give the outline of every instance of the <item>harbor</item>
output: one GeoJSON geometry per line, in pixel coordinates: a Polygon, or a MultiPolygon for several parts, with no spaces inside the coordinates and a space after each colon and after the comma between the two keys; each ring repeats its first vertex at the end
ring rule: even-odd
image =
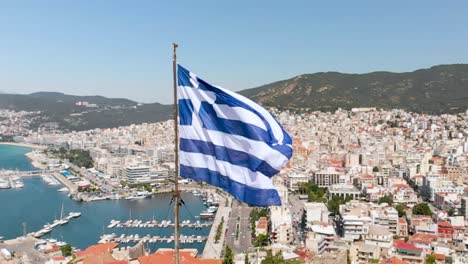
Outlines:
{"type": "MultiPolygon", "coordinates": [[[[66,192],[59,192],[63,185],[50,186],[40,177],[28,177],[23,179],[25,186],[20,189],[10,189],[0,191],[0,200],[13,202],[0,204],[0,211],[9,212],[8,221],[0,221],[0,236],[7,240],[23,236],[23,226],[26,230],[26,234],[36,233],[42,229],[47,222],[53,224],[55,219],[60,219],[62,204],[65,212],[82,212],[81,216],[73,219],[69,223],[53,227],[51,231],[41,235],[41,239],[54,239],[67,242],[78,248],[83,249],[90,245],[96,244],[100,240],[100,236],[106,233],[106,229],[111,230],[119,236],[133,230],[131,233],[144,237],[148,234],[152,237],[157,236],[169,238],[173,233],[173,228],[156,228],[143,228],[139,226],[124,228],[115,227],[107,229],[112,219],[121,219],[124,224],[129,218],[136,219],[141,219],[142,223],[154,220],[161,224],[164,220],[174,222],[173,215],[173,207],[170,203],[171,194],[158,194],[142,200],[107,200],[91,203],[84,203],[75,201],[69,198],[66,192]],[[28,208],[28,215],[24,215],[24,208],[28,208]]],[[[183,234],[189,236],[206,236],[210,233],[211,222],[204,223],[201,219],[193,218],[203,212],[206,208],[201,197],[186,192],[181,195],[191,212],[185,209],[181,210],[181,219],[189,219],[192,226],[198,219],[202,224],[200,228],[193,228],[188,225],[182,226],[183,234]]],[[[160,247],[169,247],[168,241],[162,242],[157,241],[149,248],[153,251],[160,247]]],[[[201,253],[204,248],[205,242],[200,243],[185,244],[198,249],[201,253]]],[[[128,243],[133,244],[133,240],[128,243]]]]}
{"type": "MultiPolygon", "coordinates": [[[[138,220],[130,220],[123,222],[116,220],[111,220],[110,224],[106,227],[110,229],[113,228],[161,228],[174,227],[174,223],[169,220],[163,220],[159,222],[155,220],[146,221],[138,220]]],[[[198,221],[193,223],[189,220],[185,220],[180,222],[180,227],[187,228],[198,229],[211,226],[213,222],[202,222],[198,221]]]]}
{"type": "MultiPolygon", "coordinates": [[[[155,236],[147,235],[142,237],[137,234],[131,235],[127,235],[123,234],[119,236],[115,234],[107,234],[102,236],[98,242],[100,244],[109,242],[113,242],[121,244],[132,243],[137,243],[141,242],[146,243],[172,243],[174,240],[174,236],[155,236]]],[[[207,236],[193,235],[180,235],[180,242],[184,244],[202,243],[207,240],[207,236]]]]}
{"type": "MultiPolygon", "coordinates": [[[[99,202],[80,202],[89,200],[70,199],[71,193],[77,193],[79,183],[74,175],[66,173],[58,168],[53,170],[40,170],[33,167],[30,160],[25,156],[31,149],[15,146],[1,145],[0,148],[14,154],[8,161],[0,160],[0,168],[6,172],[8,169],[8,177],[0,177],[4,182],[8,182],[10,188],[0,190],[0,200],[12,202],[0,204],[0,211],[9,212],[8,221],[0,221],[0,235],[6,241],[24,236],[41,241],[59,241],[70,244],[79,249],[83,249],[102,240],[102,236],[106,234],[106,230],[111,230],[115,234],[113,241],[130,246],[142,241],[148,244],[148,250],[154,251],[162,247],[172,247],[174,243],[173,236],[174,219],[171,188],[162,187],[154,190],[152,195],[129,192],[128,196],[89,195],[87,199],[100,200],[99,202]],[[23,187],[11,188],[12,183],[22,182],[23,187]],[[81,212],[80,216],[71,217],[71,212],[81,212]],[[24,214],[24,208],[28,208],[28,215],[24,214]]],[[[212,187],[204,186],[201,193],[198,185],[183,184],[181,187],[183,200],[186,206],[181,208],[181,229],[183,236],[181,245],[196,249],[201,253],[204,249],[212,224],[217,209],[219,196],[212,187]]]]}

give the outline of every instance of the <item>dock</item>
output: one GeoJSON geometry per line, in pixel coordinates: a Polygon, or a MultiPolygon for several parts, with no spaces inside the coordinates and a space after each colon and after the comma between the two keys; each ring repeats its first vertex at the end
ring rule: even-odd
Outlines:
{"type": "MultiPolygon", "coordinates": [[[[124,222],[117,221],[113,219],[107,227],[108,228],[161,228],[174,227],[175,224],[168,220],[159,221],[153,220],[148,221],[136,220],[129,220],[124,222]]],[[[180,227],[199,229],[212,226],[212,222],[198,222],[192,223],[187,220],[182,222],[181,220],[180,227]]]]}
{"type": "Polygon", "coordinates": [[[69,180],[64,176],[58,172],[55,172],[51,174],[51,175],[65,186],[69,189],[70,193],[71,193],[75,192],[78,188],[78,186],[74,183],[69,180]]]}
{"type": "MultiPolygon", "coordinates": [[[[140,242],[147,243],[164,243],[162,242],[170,243],[174,241],[174,236],[166,237],[168,236],[152,236],[148,235],[144,236],[139,236],[138,234],[132,235],[122,235],[118,236],[115,234],[106,234],[100,237],[99,244],[110,242],[121,243],[130,243],[128,242],[136,243],[140,242]]],[[[180,240],[181,243],[201,243],[208,239],[206,236],[199,236],[193,235],[189,236],[181,235],[180,240]]]]}
{"type": "Polygon", "coordinates": [[[33,237],[38,238],[43,236],[48,233],[50,233],[53,229],[54,228],[58,226],[67,224],[68,222],[74,218],[81,216],[81,213],[79,212],[72,212],[67,216],[62,219],[58,220],[53,220],[55,221],[51,224],[47,224],[43,226],[43,228],[36,232],[31,233],[30,235],[33,237]]]}

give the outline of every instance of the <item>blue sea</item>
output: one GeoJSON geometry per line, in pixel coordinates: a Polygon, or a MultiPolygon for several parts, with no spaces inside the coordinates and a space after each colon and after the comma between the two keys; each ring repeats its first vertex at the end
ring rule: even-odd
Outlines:
{"type": "MultiPolygon", "coordinates": [[[[40,177],[24,177],[25,186],[21,189],[0,190],[0,235],[7,239],[14,238],[23,235],[23,223],[25,223],[27,233],[38,231],[44,225],[60,217],[62,205],[66,214],[73,211],[82,213],[81,217],[72,219],[68,224],[54,228],[52,232],[42,238],[52,238],[66,242],[78,248],[83,249],[98,242],[99,238],[102,234],[139,234],[140,236],[151,235],[169,236],[173,235],[173,228],[148,228],[108,229],[107,227],[112,219],[124,221],[129,219],[150,220],[173,220],[173,206],[170,202],[172,194],[161,194],[155,195],[148,199],[132,201],[124,200],[108,200],[85,203],[72,200],[64,193],[56,191],[64,186],[51,187],[44,183],[40,177]]],[[[0,168],[8,169],[29,170],[33,169],[28,158],[23,155],[31,150],[29,148],[5,145],[0,145],[0,168]]],[[[202,199],[189,193],[183,193],[182,197],[187,207],[181,207],[181,221],[186,220],[193,222],[199,220],[195,217],[205,209],[202,199]]],[[[207,236],[210,228],[197,229],[181,228],[181,235],[198,235],[207,236]]],[[[204,247],[204,243],[182,244],[183,248],[196,248],[201,255],[204,247]]],[[[173,247],[173,243],[146,244],[152,252],[160,247],[173,247]]]]}

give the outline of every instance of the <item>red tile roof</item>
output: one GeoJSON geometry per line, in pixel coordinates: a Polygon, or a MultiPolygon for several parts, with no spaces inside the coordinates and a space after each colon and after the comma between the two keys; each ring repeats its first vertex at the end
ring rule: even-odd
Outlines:
{"type": "Polygon", "coordinates": [[[429,234],[417,233],[415,234],[409,238],[409,242],[425,244],[431,244],[432,242],[437,240],[437,236],[435,235],[429,234]]]}
{"type": "MultiPolygon", "coordinates": [[[[170,249],[160,249],[155,253],[150,255],[139,257],[138,260],[140,264],[155,264],[159,263],[163,264],[171,264],[175,263],[174,250],[170,249]]],[[[223,260],[219,259],[206,259],[196,258],[196,251],[190,250],[183,250],[183,249],[179,251],[179,258],[181,264],[221,264],[223,260]]]]}
{"type": "Polygon", "coordinates": [[[415,251],[422,251],[422,249],[418,248],[411,243],[408,243],[403,240],[394,239],[394,245],[397,249],[401,249],[415,251]]]}
{"type": "Polygon", "coordinates": [[[99,244],[91,246],[84,250],[76,253],[77,256],[83,256],[91,254],[93,255],[97,255],[112,251],[112,250],[118,246],[118,243],[108,242],[110,243],[99,244]]]}
{"type": "Polygon", "coordinates": [[[439,227],[446,228],[452,228],[452,226],[449,222],[445,221],[442,221],[437,223],[439,227]]]}

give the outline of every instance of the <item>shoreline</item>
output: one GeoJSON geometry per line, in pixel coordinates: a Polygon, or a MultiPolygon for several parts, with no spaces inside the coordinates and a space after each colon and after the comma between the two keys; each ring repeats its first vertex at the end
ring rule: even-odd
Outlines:
{"type": "Polygon", "coordinates": [[[8,142],[0,142],[0,145],[8,145],[22,147],[28,147],[34,149],[39,149],[43,150],[47,148],[46,146],[33,144],[24,143],[8,142]]]}
{"type": "Polygon", "coordinates": [[[30,161],[31,165],[35,168],[40,170],[44,170],[47,169],[47,165],[44,165],[40,163],[39,158],[34,152],[29,152],[24,154],[30,161]]]}

